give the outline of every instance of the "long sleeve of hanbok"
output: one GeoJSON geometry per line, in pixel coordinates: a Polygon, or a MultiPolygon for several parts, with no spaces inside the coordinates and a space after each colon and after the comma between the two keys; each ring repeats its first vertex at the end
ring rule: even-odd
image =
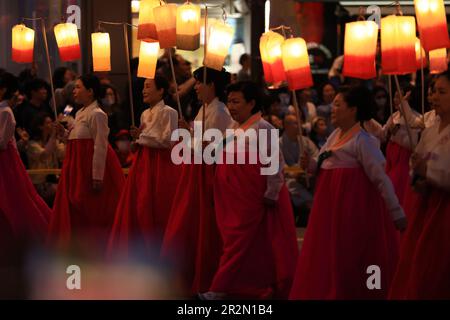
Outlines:
{"type": "Polygon", "coordinates": [[[14,135],[15,125],[14,119],[11,113],[5,110],[5,111],[0,112],[0,150],[5,150],[10,140],[13,139],[14,135]]]}
{"type": "Polygon", "coordinates": [[[379,147],[377,140],[366,134],[362,134],[358,137],[357,146],[357,157],[368,177],[380,193],[393,220],[395,221],[405,216],[404,212],[400,205],[392,183],[388,176],[385,173],[385,159],[379,147]]]}
{"type": "Polygon", "coordinates": [[[90,118],[90,128],[93,140],[94,140],[94,148],[93,161],[92,174],[93,180],[103,180],[106,160],[108,145],[109,144],[108,139],[109,131],[107,115],[102,112],[98,112],[94,111],[90,118]]]}

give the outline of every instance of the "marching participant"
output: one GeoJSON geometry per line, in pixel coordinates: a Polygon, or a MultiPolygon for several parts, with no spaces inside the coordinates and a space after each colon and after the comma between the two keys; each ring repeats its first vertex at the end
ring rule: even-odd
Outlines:
{"type": "Polygon", "coordinates": [[[406,218],[396,196],[392,183],[384,171],[385,160],[380,150],[378,140],[363,130],[361,126],[362,122],[372,118],[370,92],[365,87],[341,88],[334,101],[332,112],[332,122],[336,128],[322,149],[316,162],[303,159],[303,168],[309,165],[312,172],[316,166],[320,171],[317,178],[315,196],[309,222],[297,267],[296,276],[290,296],[291,299],[378,299],[385,298],[396,266],[398,249],[398,235],[394,229],[402,230],[406,229],[406,218]],[[381,277],[380,290],[370,290],[367,285],[369,276],[368,271],[374,265],[380,267],[381,277]]]}
{"type": "Polygon", "coordinates": [[[178,127],[178,112],[165,104],[163,99],[168,95],[169,83],[163,76],[156,75],[155,79],[145,79],[143,93],[144,103],[150,106],[141,114],[141,128],[132,128],[132,134],[138,149],[136,158],[131,168],[121,197],[117,207],[115,221],[110,238],[108,250],[109,254],[113,253],[116,247],[120,250],[116,253],[127,253],[130,245],[142,243],[148,253],[159,252],[166,225],[168,220],[179,175],[179,166],[174,165],[171,159],[171,150],[172,146],[171,139],[172,132],[178,127]]]}
{"type": "Polygon", "coordinates": [[[67,245],[72,241],[84,241],[91,246],[90,239],[95,245],[105,246],[114,218],[114,214],[124,181],[124,177],[117,157],[108,142],[108,136],[109,132],[107,115],[101,110],[98,101],[101,97],[101,87],[99,79],[92,75],[84,75],[77,79],[74,91],[75,102],[83,107],[77,113],[73,126],[68,133],[68,139],[65,158],[57,192],[49,228],[49,241],[63,246],[67,245]]]}

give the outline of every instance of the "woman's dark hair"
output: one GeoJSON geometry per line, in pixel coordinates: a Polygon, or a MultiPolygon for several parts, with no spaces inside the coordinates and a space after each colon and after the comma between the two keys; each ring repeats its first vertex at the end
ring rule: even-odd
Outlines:
{"type": "MultiPolygon", "coordinates": [[[[225,90],[231,80],[231,74],[227,72],[223,69],[219,71],[206,67],[206,83],[209,84],[213,83],[215,87],[215,93],[216,97],[218,97],[220,101],[225,102],[226,100],[226,94],[225,90]]],[[[194,71],[193,75],[196,80],[203,83],[204,73],[204,67],[200,67],[200,68],[194,71]]]]}
{"type": "Polygon", "coordinates": [[[249,54],[245,53],[241,55],[239,59],[239,63],[242,67],[243,66],[245,62],[251,58],[249,54]]]}
{"type": "Polygon", "coordinates": [[[99,78],[97,76],[90,74],[85,74],[87,75],[83,75],[78,78],[83,84],[83,85],[87,90],[92,89],[93,91],[93,95],[95,100],[99,101],[100,100],[104,97],[104,89],[101,85],[99,78]]]}
{"type": "Polygon", "coordinates": [[[357,121],[362,122],[370,120],[374,116],[375,105],[372,93],[367,87],[363,86],[353,86],[349,87],[347,86],[343,86],[339,89],[338,93],[342,95],[349,108],[350,107],[354,107],[357,108],[357,112],[356,117],[357,121]]]}
{"type": "Polygon", "coordinates": [[[247,103],[251,102],[253,100],[255,101],[255,105],[251,112],[253,114],[258,113],[256,112],[262,111],[262,94],[259,86],[255,83],[251,81],[242,81],[229,85],[227,89],[227,96],[232,92],[242,92],[243,96],[247,103]]]}
{"type": "Polygon", "coordinates": [[[102,86],[104,94],[105,96],[108,89],[110,89],[114,92],[115,102],[116,100],[115,104],[120,105],[121,103],[120,97],[117,89],[114,85],[110,84],[103,84],[102,86]]]}
{"type": "Polygon", "coordinates": [[[46,113],[40,113],[32,120],[31,124],[30,133],[30,139],[37,141],[41,139],[42,137],[42,129],[40,128],[44,125],[46,118],[52,118],[46,113]]]}
{"type": "Polygon", "coordinates": [[[337,91],[337,89],[335,85],[331,82],[327,81],[328,82],[323,83],[320,88],[319,93],[319,99],[321,103],[324,102],[323,97],[323,92],[326,86],[329,85],[335,90],[336,93],[337,91]]]}
{"type": "Polygon", "coordinates": [[[19,83],[16,77],[10,73],[6,72],[5,72],[0,75],[0,89],[5,89],[6,87],[6,90],[2,98],[4,100],[8,100],[12,98],[15,93],[19,90],[19,83]]]}
{"type": "MultiPolygon", "coordinates": [[[[450,71],[448,68],[446,71],[437,75],[435,79],[437,79],[441,77],[445,77],[450,83],[450,71]]],[[[449,66],[447,67],[450,67],[450,63],[449,66]]]]}
{"type": "Polygon", "coordinates": [[[64,88],[66,84],[64,78],[66,73],[69,69],[65,67],[60,67],[54,70],[53,77],[54,88],[56,89],[60,88],[64,88]]]}
{"type": "Polygon", "coordinates": [[[166,77],[165,77],[161,75],[157,74],[154,79],[155,85],[155,87],[159,90],[163,89],[163,95],[162,97],[164,101],[168,96],[169,94],[170,85],[169,82],[166,77]]]}
{"type": "Polygon", "coordinates": [[[46,81],[42,79],[37,78],[35,79],[34,79],[25,84],[25,94],[28,100],[31,100],[33,91],[37,91],[44,88],[47,89],[47,92],[50,96],[50,91],[52,90],[48,90],[48,86],[49,87],[46,81]]]}

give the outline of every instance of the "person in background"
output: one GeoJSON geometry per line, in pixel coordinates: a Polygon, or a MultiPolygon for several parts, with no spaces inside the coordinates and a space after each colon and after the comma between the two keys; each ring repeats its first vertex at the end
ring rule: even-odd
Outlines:
{"type": "Polygon", "coordinates": [[[121,130],[123,130],[129,127],[128,119],[128,115],[124,114],[125,110],[121,106],[121,100],[117,88],[112,85],[102,85],[105,95],[101,101],[101,107],[103,111],[107,114],[108,118],[108,123],[110,130],[110,142],[113,142],[116,134],[121,130]]]}
{"type": "Polygon", "coordinates": [[[67,84],[75,80],[75,72],[70,69],[66,67],[60,67],[54,70],[53,77],[53,82],[55,90],[55,97],[57,108],[57,110],[65,109],[66,105],[66,101],[64,93],[64,89],[67,84]]]}
{"type": "MultiPolygon", "coordinates": [[[[311,131],[312,127],[312,121],[317,115],[316,107],[311,101],[311,93],[312,93],[310,89],[305,89],[296,91],[299,108],[301,113],[303,131],[304,129],[308,135],[311,131]]],[[[294,106],[290,105],[288,109],[288,114],[296,115],[296,111],[294,106]]]]}
{"type": "Polygon", "coordinates": [[[310,138],[319,149],[325,144],[328,138],[329,134],[327,124],[325,119],[321,117],[317,117],[312,120],[312,130],[310,134],[310,138]]]}
{"type": "Polygon", "coordinates": [[[375,98],[376,109],[374,117],[374,119],[378,122],[383,125],[387,122],[390,116],[390,108],[389,95],[387,91],[384,87],[380,86],[376,86],[373,90],[374,100],[375,98]]]}
{"type": "Polygon", "coordinates": [[[251,80],[251,57],[249,54],[245,53],[240,57],[239,62],[240,66],[241,64],[241,70],[238,72],[236,81],[247,81],[251,80]]]}
{"type": "MultiPolygon", "coordinates": [[[[317,157],[319,150],[314,143],[308,137],[304,136],[302,137],[305,148],[303,151],[299,145],[298,134],[298,125],[296,116],[292,115],[287,115],[284,119],[284,132],[280,140],[280,147],[284,157],[285,162],[287,166],[285,173],[286,184],[289,191],[296,219],[296,225],[300,227],[306,227],[309,213],[312,205],[313,197],[311,190],[311,185],[308,187],[304,178],[306,172],[300,172],[300,156],[304,153],[311,157],[317,157]]],[[[310,178],[310,185],[312,181],[310,178]]]]}
{"type": "MultiPolygon", "coordinates": [[[[33,120],[32,124],[32,128],[27,150],[27,156],[29,163],[29,169],[33,170],[50,169],[59,169],[64,158],[65,152],[65,146],[57,138],[57,127],[50,117],[44,114],[42,114],[33,120]]],[[[53,202],[56,192],[58,181],[56,175],[32,175],[31,179],[38,193],[51,208],[53,206],[53,202]]]]}
{"type": "Polygon", "coordinates": [[[134,157],[131,148],[131,136],[128,130],[122,129],[115,136],[115,142],[114,140],[115,150],[116,154],[121,164],[121,168],[128,168],[132,165],[134,157]]]}
{"type": "Polygon", "coordinates": [[[326,122],[328,133],[331,133],[334,129],[331,123],[331,114],[332,104],[336,94],[336,90],[333,84],[328,82],[321,87],[320,94],[320,98],[321,104],[317,108],[317,116],[324,118],[326,122]]]}

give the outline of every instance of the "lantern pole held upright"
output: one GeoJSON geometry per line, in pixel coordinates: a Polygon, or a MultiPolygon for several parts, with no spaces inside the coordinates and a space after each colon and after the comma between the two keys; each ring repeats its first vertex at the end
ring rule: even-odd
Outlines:
{"type": "Polygon", "coordinates": [[[394,77],[396,84],[397,90],[399,94],[400,104],[399,106],[401,114],[402,114],[404,119],[410,145],[410,148],[413,152],[414,148],[414,145],[412,137],[411,129],[408,122],[403,105],[404,96],[403,95],[398,79],[397,75],[394,75],[394,77]]]}
{"type": "MultiPolygon", "coordinates": [[[[208,43],[207,36],[207,26],[208,12],[208,8],[206,5],[206,1],[205,3],[205,19],[204,24],[205,28],[204,33],[204,60],[205,60],[207,52],[207,41],[208,43]]],[[[206,102],[203,102],[202,119],[202,140],[203,142],[203,137],[205,130],[206,108],[207,106],[206,102]]],[[[207,71],[206,67],[203,62],[203,84],[206,88],[207,82],[207,71]]]]}
{"type": "Polygon", "coordinates": [[[169,49],[169,57],[172,75],[174,81],[176,93],[176,97],[179,115],[179,118],[183,120],[184,118],[182,112],[181,104],[180,99],[179,91],[178,90],[178,86],[176,78],[174,66],[173,61],[172,50],[171,52],[172,48],[171,46],[169,49]]]}
{"type": "Polygon", "coordinates": [[[132,126],[135,127],[134,110],[133,92],[132,83],[131,71],[130,60],[129,48],[128,33],[128,25],[127,23],[123,23],[124,40],[125,44],[125,49],[126,61],[128,78],[129,86],[129,96],[130,104],[131,118],[132,126]]]}
{"type": "Polygon", "coordinates": [[[47,59],[49,75],[51,89],[52,91],[52,97],[53,109],[55,118],[55,122],[57,119],[57,110],[55,93],[53,79],[51,64],[49,50],[45,24],[44,19],[41,19],[42,30],[47,59]]]}
{"type": "Polygon", "coordinates": [[[425,91],[424,84],[425,86],[424,75],[424,71],[423,54],[422,45],[420,40],[420,51],[421,69],[421,98],[422,114],[422,118],[424,127],[425,129],[425,91]]]}

